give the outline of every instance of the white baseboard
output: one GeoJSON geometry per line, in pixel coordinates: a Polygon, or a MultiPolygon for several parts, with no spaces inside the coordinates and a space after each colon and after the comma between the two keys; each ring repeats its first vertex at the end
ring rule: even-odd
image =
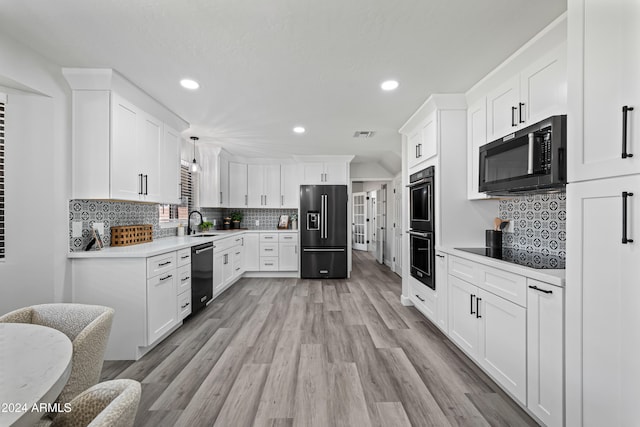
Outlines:
{"type": "Polygon", "coordinates": [[[412,301],[411,301],[409,297],[405,297],[404,295],[401,295],[401,304],[404,306],[412,306],[414,305],[412,301]]]}

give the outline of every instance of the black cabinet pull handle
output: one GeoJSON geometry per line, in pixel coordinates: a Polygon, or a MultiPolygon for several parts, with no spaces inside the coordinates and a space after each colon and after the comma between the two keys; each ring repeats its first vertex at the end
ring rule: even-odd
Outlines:
{"type": "Polygon", "coordinates": [[[474,304],[473,304],[475,296],[476,295],[471,294],[470,297],[470,313],[471,315],[475,314],[475,313],[473,309],[474,304]]]}
{"type": "Polygon", "coordinates": [[[551,294],[554,292],[551,290],[547,290],[536,287],[538,286],[533,285],[528,287],[531,289],[533,289],[546,294],[551,294]]]}
{"type": "Polygon", "coordinates": [[[627,209],[628,211],[627,201],[628,197],[634,196],[634,193],[624,191],[626,192],[622,192],[622,244],[633,243],[635,240],[627,238],[627,209]]]}
{"type": "Polygon", "coordinates": [[[418,145],[416,145],[415,150],[415,158],[417,159],[419,157],[418,152],[418,145]]]}
{"type": "Polygon", "coordinates": [[[418,294],[415,294],[415,295],[420,301],[425,302],[425,299],[421,298],[418,294]]]}
{"type": "Polygon", "coordinates": [[[621,154],[622,159],[634,157],[632,153],[627,153],[627,113],[634,110],[634,107],[624,106],[622,108],[622,128],[623,126],[622,133],[622,156],[621,154]]]}
{"type": "Polygon", "coordinates": [[[148,175],[145,174],[144,176],[144,180],[145,186],[144,185],[145,190],[144,191],[144,195],[148,195],[148,175]]]}
{"type": "Polygon", "coordinates": [[[445,258],[445,256],[444,255],[436,254],[436,256],[441,258],[445,258]]]}
{"type": "Polygon", "coordinates": [[[138,175],[139,179],[139,190],[138,194],[141,195],[143,194],[143,174],[140,174],[138,175]]]}
{"type": "Polygon", "coordinates": [[[511,121],[512,127],[516,127],[517,125],[516,121],[515,120],[515,112],[517,111],[517,107],[511,107],[511,116],[512,120],[511,121]]]}
{"type": "Polygon", "coordinates": [[[524,108],[525,104],[521,102],[519,104],[519,114],[518,112],[519,123],[525,123],[525,122],[522,118],[523,106],[524,108]]]}
{"type": "Polygon", "coordinates": [[[482,316],[480,315],[479,308],[479,304],[482,299],[478,297],[476,299],[476,318],[481,318],[482,316]]]}

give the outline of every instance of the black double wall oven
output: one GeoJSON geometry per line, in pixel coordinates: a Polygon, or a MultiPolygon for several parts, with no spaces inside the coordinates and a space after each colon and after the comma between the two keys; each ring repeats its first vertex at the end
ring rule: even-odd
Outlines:
{"type": "Polygon", "coordinates": [[[435,217],[434,198],[435,194],[434,179],[434,165],[410,175],[409,185],[410,211],[410,228],[408,232],[410,240],[410,275],[430,288],[435,290],[435,217]]]}

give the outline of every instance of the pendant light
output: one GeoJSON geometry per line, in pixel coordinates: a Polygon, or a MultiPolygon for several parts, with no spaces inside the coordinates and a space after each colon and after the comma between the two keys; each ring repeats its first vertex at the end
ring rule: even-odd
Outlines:
{"type": "Polygon", "coordinates": [[[191,136],[190,138],[193,142],[193,146],[194,156],[190,169],[191,173],[196,173],[200,172],[201,169],[199,164],[197,163],[196,159],[195,148],[195,144],[199,139],[199,138],[195,136],[191,136]]]}

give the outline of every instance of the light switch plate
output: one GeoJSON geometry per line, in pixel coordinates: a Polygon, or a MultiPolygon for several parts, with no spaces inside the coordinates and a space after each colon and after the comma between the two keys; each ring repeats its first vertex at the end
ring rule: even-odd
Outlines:
{"type": "Polygon", "coordinates": [[[82,230],[83,222],[81,221],[73,221],[72,224],[72,237],[75,238],[82,237],[82,230]]]}
{"type": "Polygon", "coordinates": [[[93,226],[93,230],[94,229],[99,232],[102,237],[104,234],[104,223],[102,222],[94,222],[93,226]]]}

